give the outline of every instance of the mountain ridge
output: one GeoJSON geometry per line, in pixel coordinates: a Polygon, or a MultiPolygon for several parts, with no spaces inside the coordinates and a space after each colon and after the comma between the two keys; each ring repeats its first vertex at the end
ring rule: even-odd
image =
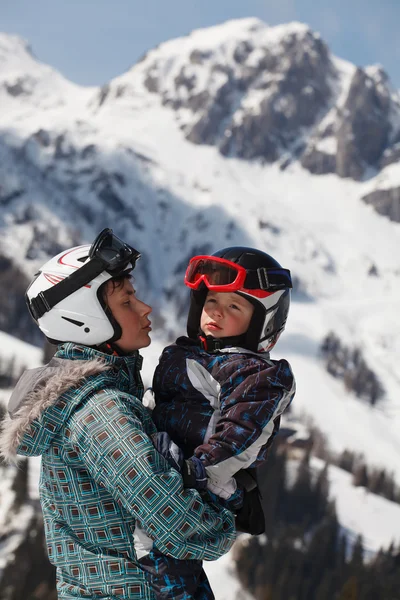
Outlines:
{"type": "MultiPolygon", "coordinates": [[[[144,254],[135,273],[139,295],[153,305],[154,345],[149,355],[148,379],[161,347],[183,332],[188,295],[182,281],[185,266],[192,255],[235,244],[260,247],[292,270],[296,283],[288,328],[275,350],[289,357],[299,378],[295,410],[310,414],[336,450],[349,444],[351,449],[366,450],[368,460],[375,458],[398,471],[400,448],[396,438],[400,416],[397,398],[399,386],[395,356],[400,349],[397,309],[400,292],[400,270],[396,250],[400,235],[399,223],[380,214],[362,198],[386,185],[390,191],[396,183],[397,164],[392,163],[372,177],[357,180],[332,173],[318,175],[305,168],[291,146],[274,161],[223,154],[216,144],[193,143],[177,119],[177,111],[157,93],[148,90],[145,81],[156,51],[162,54],[162,45],[130,70],[102,88],[70,88],[62,104],[58,103],[59,88],[42,104],[30,95],[9,96],[7,106],[12,107],[0,116],[0,225],[1,229],[0,252],[5,262],[3,285],[9,291],[0,307],[3,329],[39,343],[22,304],[21,291],[40,263],[63,248],[92,240],[104,226],[110,226],[144,254]],[[324,372],[318,349],[326,334],[333,329],[348,347],[361,346],[365,359],[385,384],[386,398],[376,411],[364,406],[337,381],[324,372]],[[370,448],[367,440],[379,440],[379,449],[370,448]],[[348,414],[353,414],[354,430],[348,430],[348,414]],[[14,302],[4,304],[9,295],[14,302]]],[[[334,96],[345,102],[357,67],[328,56],[339,76],[334,96]]],[[[234,22],[227,28],[242,31],[254,27],[260,36],[265,34],[262,21],[234,22]]],[[[279,40],[292,33],[313,36],[308,28],[295,26],[278,30],[279,40]]],[[[301,129],[292,142],[305,149],[305,132],[301,129]]],[[[365,85],[378,75],[370,70],[360,77],[365,85]]],[[[380,81],[371,84],[372,96],[380,85],[380,81]]],[[[321,138],[328,147],[333,134],[321,138]]],[[[288,53],[286,67],[290,71],[292,55],[288,53]]],[[[235,36],[231,44],[235,49],[239,42],[235,36]]],[[[226,76],[222,63],[219,75],[226,76]]],[[[178,49],[183,40],[173,42],[178,49]]],[[[175,86],[167,89],[175,95],[175,86]]]]}
{"type": "Polygon", "coordinates": [[[130,93],[141,77],[147,91],[161,95],[163,104],[174,110],[178,122],[188,139],[194,143],[216,145],[222,154],[247,159],[257,158],[269,162],[281,159],[285,162],[299,159],[303,167],[317,174],[334,173],[361,181],[372,167],[379,170],[388,163],[396,152],[399,133],[400,101],[385,72],[379,67],[359,68],[333,56],[319,35],[303,24],[297,23],[269,27],[258,20],[244,19],[193,32],[188,36],[162,44],[150,52],[124,75],[111,81],[101,93],[101,105],[107,97],[117,101],[130,93]],[[364,135],[365,127],[374,133],[369,138],[364,135]]]}

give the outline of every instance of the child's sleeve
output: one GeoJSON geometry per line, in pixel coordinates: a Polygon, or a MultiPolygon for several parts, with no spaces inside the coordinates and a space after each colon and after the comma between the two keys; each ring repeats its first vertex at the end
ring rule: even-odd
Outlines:
{"type": "Polygon", "coordinates": [[[155,449],[151,440],[144,430],[140,415],[136,414],[131,402],[125,401],[116,395],[111,397],[104,394],[93,399],[74,414],[74,420],[70,428],[72,441],[86,468],[98,485],[108,491],[154,542],[159,551],[178,559],[197,559],[214,560],[229,550],[235,538],[233,515],[227,510],[214,504],[205,504],[196,490],[183,488],[182,478],[155,449]]]}
{"type": "Polygon", "coordinates": [[[184,371],[182,365],[185,365],[185,359],[182,349],[176,345],[166,346],[160,357],[159,362],[154,372],[152,386],[154,403],[152,417],[154,423],[158,431],[167,431],[174,440],[179,446],[180,436],[180,424],[177,418],[176,411],[180,401],[179,396],[184,396],[187,391],[184,384],[184,371]]]}
{"type": "Polygon", "coordinates": [[[207,475],[213,480],[223,484],[229,481],[235,473],[250,466],[256,459],[262,447],[268,444],[276,432],[276,423],[279,422],[279,417],[291,402],[295,392],[295,381],[289,364],[284,360],[263,364],[259,360],[249,359],[244,361],[228,361],[226,366],[221,369],[222,373],[220,396],[220,416],[214,432],[205,443],[195,449],[195,455],[203,460],[206,466],[207,475]]]}

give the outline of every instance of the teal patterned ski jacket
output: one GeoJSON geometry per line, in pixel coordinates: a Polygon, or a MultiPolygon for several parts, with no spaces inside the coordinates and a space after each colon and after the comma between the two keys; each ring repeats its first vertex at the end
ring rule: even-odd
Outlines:
{"type": "MultiPolygon", "coordinates": [[[[140,375],[141,355],[124,357],[110,356],[84,346],[65,344],[60,346],[54,359],[44,367],[25,372],[13,392],[0,440],[0,453],[10,461],[17,455],[42,456],[40,495],[50,560],[57,568],[57,586],[59,598],[71,600],[75,598],[153,600],[154,596],[148,575],[141,561],[153,550],[178,560],[214,560],[229,550],[235,539],[233,514],[216,504],[205,504],[196,490],[183,488],[181,477],[155,450],[150,437],[157,432],[149,414],[141,401],[143,390],[140,375]]],[[[175,598],[172,586],[168,597],[175,598]]]]}

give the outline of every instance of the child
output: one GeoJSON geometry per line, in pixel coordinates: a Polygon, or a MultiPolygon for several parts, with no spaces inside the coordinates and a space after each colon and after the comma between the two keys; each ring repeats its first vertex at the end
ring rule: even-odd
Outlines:
{"type": "Polygon", "coordinates": [[[243,515],[238,527],[251,533],[261,533],[265,527],[258,495],[253,491],[256,486],[255,468],[266,459],[268,449],[279,428],[280,416],[292,401],[295,391],[295,381],[287,360],[271,360],[269,354],[285,327],[290,301],[291,276],[289,271],[281,267],[277,261],[267,254],[258,250],[244,247],[230,247],[222,250],[211,256],[197,256],[191,259],[185,277],[185,284],[192,289],[187,325],[188,337],[181,337],[172,345],[164,349],[154,375],[153,388],[155,399],[153,419],[159,431],[165,431],[182,450],[185,458],[194,456],[202,461],[208,477],[208,489],[227,501],[230,508],[243,515]],[[241,509],[243,498],[246,506],[241,509]]]}
{"type": "Polygon", "coordinates": [[[59,344],[56,355],[48,365],[25,372],[14,391],[9,404],[9,418],[5,420],[0,443],[0,453],[10,461],[18,455],[42,456],[40,493],[49,557],[57,569],[57,590],[59,599],[88,598],[150,600],[156,598],[214,598],[201,564],[202,559],[214,560],[230,549],[235,537],[233,513],[216,504],[205,504],[197,491],[184,488],[182,478],[153,447],[157,434],[148,412],[142,405],[141,358],[138,351],[150,344],[150,307],[138,299],[129,277],[140,254],[106,228],[91,245],[72,248],[54,257],[39,270],[27,291],[27,303],[32,316],[48,339],[59,344]]]}

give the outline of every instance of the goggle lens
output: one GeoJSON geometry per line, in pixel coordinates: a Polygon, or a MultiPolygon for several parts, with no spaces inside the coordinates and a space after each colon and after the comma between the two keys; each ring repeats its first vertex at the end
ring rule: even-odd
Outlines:
{"type": "Polygon", "coordinates": [[[292,287],[290,271],[282,268],[260,268],[251,270],[247,270],[242,266],[225,259],[217,257],[198,256],[191,259],[185,275],[185,284],[192,289],[198,289],[201,283],[204,283],[208,289],[217,292],[234,292],[242,289],[255,290],[260,290],[271,293],[292,287]]]}
{"type": "Polygon", "coordinates": [[[246,272],[244,268],[224,259],[204,257],[194,257],[190,262],[185,277],[185,284],[192,289],[197,289],[203,281],[209,289],[225,291],[240,289],[246,276],[246,272]]]}
{"type": "Polygon", "coordinates": [[[236,279],[238,275],[238,270],[230,266],[210,260],[199,259],[190,264],[186,277],[188,282],[194,284],[202,280],[206,282],[210,285],[225,285],[232,284],[236,279]]]}
{"type": "Polygon", "coordinates": [[[98,258],[104,263],[108,272],[113,273],[124,269],[129,262],[131,262],[133,267],[140,256],[139,252],[116,236],[111,229],[106,228],[99,234],[89,250],[89,257],[92,258],[96,256],[98,258]]]}

